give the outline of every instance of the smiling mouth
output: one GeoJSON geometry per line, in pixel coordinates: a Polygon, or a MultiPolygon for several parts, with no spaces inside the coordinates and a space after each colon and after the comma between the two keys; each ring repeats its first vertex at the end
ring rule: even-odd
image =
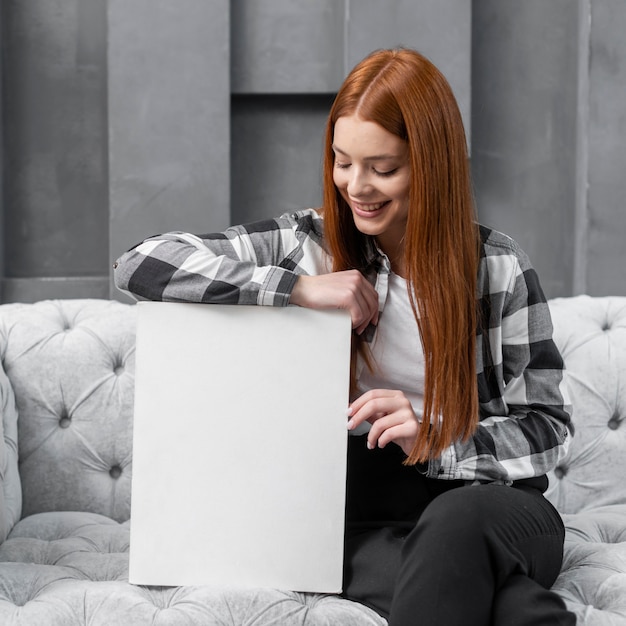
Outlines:
{"type": "Polygon", "coordinates": [[[380,202],[369,204],[365,204],[354,202],[352,204],[354,208],[358,211],[368,213],[372,213],[382,208],[389,203],[389,201],[380,202]]]}

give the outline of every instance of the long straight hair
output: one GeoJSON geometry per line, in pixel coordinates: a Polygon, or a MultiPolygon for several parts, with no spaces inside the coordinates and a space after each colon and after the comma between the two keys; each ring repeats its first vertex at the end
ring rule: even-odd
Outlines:
{"type": "MultiPolygon", "coordinates": [[[[405,463],[410,465],[438,457],[453,441],[466,439],[477,429],[479,408],[476,372],[476,344],[477,314],[476,291],[479,244],[465,134],[461,116],[451,88],[445,78],[429,60],[411,49],[378,50],[359,63],[345,80],[335,99],[326,125],[323,173],[323,209],[326,241],[335,271],[350,269],[366,270],[367,237],[356,229],[350,209],[333,182],[334,153],[332,148],[335,124],[340,117],[356,115],[362,120],[374,122],[407,142],[410,168],[409,207],[404,245],[404,262],[411,306],[418,325],[425,361],[425,381],[423,426],[405,463]]],[[[354,334],[353,365],[358,352],[367,357],[367,348],[362,338],[354,334]]]]}

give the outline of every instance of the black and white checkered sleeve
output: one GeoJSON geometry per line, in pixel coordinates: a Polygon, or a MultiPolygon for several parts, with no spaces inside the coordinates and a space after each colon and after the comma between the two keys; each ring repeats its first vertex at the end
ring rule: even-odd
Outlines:
{"type": "Polygon", "coordinates": [[[311,212],[300,212],[256,223],[232,227],[221,233],[201,235],[179,232],[173,232],[149,238],[122,255],[114,265],[115,286],[139,299],[161,301],[286,306],[298,274],[308,273],[312,262],[310,257],[321,254],[318,218],[311,212]]]}

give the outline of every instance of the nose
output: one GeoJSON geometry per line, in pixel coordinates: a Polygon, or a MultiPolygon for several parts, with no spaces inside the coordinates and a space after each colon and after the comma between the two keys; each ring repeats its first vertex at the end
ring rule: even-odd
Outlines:
{"type": "Polygon", "coordinates": [[[356,198],[360,197],[367,193],[371,185],[368,178],[361,168],[356,168],[356,167],[351,170],[347,186],[347,191],[350,196],[356,198]]]}

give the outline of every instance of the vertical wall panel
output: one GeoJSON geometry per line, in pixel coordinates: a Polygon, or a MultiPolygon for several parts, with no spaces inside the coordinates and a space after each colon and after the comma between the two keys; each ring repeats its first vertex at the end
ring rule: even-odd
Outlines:
{"type": "MultiPolygon", "coordinates": [[[[0,58],[0,303],[3,302],[3,279],[5,275],[4,260],[5,253],[4,236],[4,217],[5,213],[4,200],[4,126],[3,122],[4,118],[4,109],[3,105],[4,99],[3,87],[4,79],[4,68],[0,58]]],[[[5,37],[4,32],[3,5],[0,1],[0,56],[4,47],[4,43],[5,37]]]]}
{"type": "Polygon", "coordinates": [[[108,267],[106,159],[106,108],[105,21],[104,4],[98,0],[9,0],[3,3],[4,23],[4,141],[5,175],[4,204],[4,300],[33,300],[55,293],[55,285],[66,283],[63,294],[92,296],[106,293],[108,267]]]}
{"type": "Polygon", "coordinates": [[[575,203],[572,209],[572,220],[574,231],[572,242],[574,249],[573,280],[571,295],[585,293],[587,285],[588,248],[587,243],[588,221],[588,181],[589,159],[588,148],[589,134],[588,130],[589,110],[589,67],[591,7],[592,0],[578,0],[578,46],[579,52],[577,86],[578,100],[576,144],[577,158],[575,181],[575,203]]]}
{"type": "Polygon", "coordinates": [[[578,71],[581,52],[578,48],[578,3],[567,0],[554,0],[548,4],[540,0],[479,0],[474,2],[472,94],[472,158],[479,214],[482,221],[514,237],[528,253],[539,273],[548,297],[572,293],[574,258],[578,134],[578,71]]]}
{"type": "Polygon", "coordinates": [[[589,214],[587,291],[593,295],[626,295],[626,72],[626,12],[623,0],[592,0],[591,5],[591,37],[589,107],[589,214]]]}
{"type": "Polygon", "coordinates": [[[229,128],[230,124],[229,71],[229,8],[227,0],[176,0],[109,0],[108,5],[108,83],[110,223],[110,262],[125,250],[150,234],[176,229],[204,232],[225,228],[229,221],[229,128]]]}

